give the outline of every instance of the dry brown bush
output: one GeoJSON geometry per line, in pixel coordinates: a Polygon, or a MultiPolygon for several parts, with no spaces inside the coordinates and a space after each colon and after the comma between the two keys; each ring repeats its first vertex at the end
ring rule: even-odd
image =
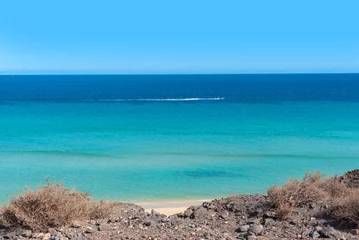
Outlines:
{"type": "Polygon", "coordinates": [[[3,217],[6,222],[12,226],[28,228],[35,230],[46,230],[51,227],[56,227],[68,224],[75,220],[91,219],[104,218],[109,215],[115,204],[105,201],[96,202],[92,200],[89,194],[66,188],[60,184],[47,183],[49,184],[34,190],[26,190],[24,193],[16,195],[11,201],[9,205],[5,206],[3,210],[3,217]]]}
{"type": "Polygon", "coordinates": [[[307,173],[302,180],[290,180],[288,183],[281,187],[275,186],[268,190],[268,197],[276,209],[276,215],[278,219],[283,220],[290,218],[293,208],[314,205],[325,202],[330,204],[330,208],[327,213],[328,216],[337,219],[344,219],[344,222],[352,224],[354,223],[359,225],[359,190],[347,187],[345,183],[341,182],[338,177],[335,177],[324,179],[320,173],[317,172],[313,173],[307,173]]]}
{"type": "Polygon", "coordinates": [[[333,203],[327,212],[328,216],[336,220],[342,224],[347,226],[350,227],[354,226],[358,227],[359,225],[359,190],[355,189],[352,189],[350,194],[348,196],[335,199],[333,203]]]}
{"type": "Polygon", "coordinates": [[[324,189],[319,186],[323,183],[322,179],[322,175],[318,173],[307,173],[302,180],[291,180],[285,185],[281,187],[275,186],[268,190],[268,196],[272,203],[275,207],[279,208],[279,206],[298,207],[302,207],[307,205],[327,200],[328,195],[324,189]]]}
{"type": "Polygon", "coordinates": [[[89,203],[89,213],[88,218],[91,219],[101,219],[108,218],[111,214],[112,213],[115,206],[115,203],[108,201],[102,200],[100,201],[93,201],[89,203]]]}
{"type": "Polygon", "coordinates": [[[293,209],[292,207],[287,204],[282,204],[278,206],[276,210],[276,218],[281,221],[290,219],[292,215],[293,209]]]}
{"type": "Polygon", "coordinates": [[[332,177],[334,178],[329,178],[320,182],[319,181],[318,187],[322,189],[327,193],[328,197],[330,200],[334,200],[339,198],[343,198],[348,196],[352,193],[353,189],[349,188],[345,183],[341,182],[340,181],[338,177],[332,177]]]}

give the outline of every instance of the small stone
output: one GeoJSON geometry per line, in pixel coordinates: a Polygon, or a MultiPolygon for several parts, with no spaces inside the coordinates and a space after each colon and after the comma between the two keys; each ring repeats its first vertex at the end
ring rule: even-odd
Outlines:
{"type": "Polygon", "coordinates": [[[20,236],[28,238],[32,236],[32,231],[30,230],[23,230],[20,232],[20,236]]]}
{"type": "Polygon", "coordinates": [[[223,219],[227,219],[229,217],[229,213],[227,211],[223,211],[225,212],[221,213],[219,217],[223,219]]]}
{"type": "Polygon", "coordinates": [[[44,237],[44,233],[33,233],[31,237],[34,238],[38,238],[36,239],[43,238],[44,237]]]}
{"type": "Polygon", "coordinates": [[[306,230],[302,232],[301,237],[304,238],[308,238],[310,236],[311,232],[312,231],[306,230]]]}
{"type": "Polygon", "coordinates": [[[248,235],[247,238],[247,240],[257,240],[257,236],[253,235],[248,235]]]}
{"type": "Polygon", "coordinates": [[[165,217],[161,219],[161,222],[166,223],[166,222],[170,222],[170,219],[167,217],[165,217]]]}
{"type": "Polygon", "coordinates": [[[273,218],[276,216],[276,213],[271,211],[267,211],[264,213],[264,217],[273,218]]]}
{"type": "Polygon", "coordinates": [[[354,235],[359,235],[359,229],[353,229],[349,232],[354,235]]]}
{"type": "Polygon", "coordinates": [[[319,234],[321,238],[330,238],[330,233],[322,229],[318,231],[319,234]]]}
{"type": "Polygon", "coordinates": [[[309,206],[309,208],[314,209],[316,206],[316,204],[314,203],[310,203],[309,206]]]}
{"type": "Polygon", "coordinates": [[[66,232],[65,234],[68,240],[69,239],[74,239],[75,237],[75,233],[73,232],[66,232]]]}
{"type": "Polygon", "coordinates": [[[269,217],[270,218],[267,218],[263,221],[265,221],[265,225],[269,224],[270,223],[275,221],[273,218],[269,217]]]}
{"type": "Polygon", "coordinates": [[[192,209],[188,208],[184,213],[184,217],[187,218],[189,218],[192,214],[193,213],[192,209]]]}
{"type": "Polygon", "coordinates": [[[152,226],[156,224],[156,222],[152,220],[145,222],[145,225],[148,226],[152,226]]]}
{"type": "Polygon", "coordinates": [[[51,234],[49,233],[45,233],[47,234],[44,234],[42,239],[45,240],[49,240],[51,238],[51,234]]]}
{"type": "Polygon", "coordinates": [[[102,224],[98,226],[97,225],[97,230],[100,231],[105,231],[109,229],[108,225],[102,224]]]}
{"type": "Polygon", "coordinates": [[[89,234],[94,232],[94,229],[91,227],[87,227],[85,231],[85,233],[89,234]]]}
{"type": "Polygon", "coordinates": [[[76,221],[72,223],[71,226],[73,228],[80,228],[81,226],[82,225],[78,222],[76,221]]]}
{"type": "Polygon", "coordinates": [[[320,236],[320,234],[316,231],[312,231],[309,236],[313,239],[318,239],[320,236]]]}
{"type": "Polygon", "coordinates": [[[184,220],[183,219],[178,217],[174,215],[175,216],[170,216],[169,218],[172,225],[177,225],[181,224],[184,220]]]}
{"type": "Polygon", "coordinates": [[[319,231],[323,229],[321,226],[316,226],[315,229],[317,231],[319,231]]]}
{"type": "Polygon", "coordinates": [[[260,235],[262,233],[263,229],[263,225],[255,223],[251,228],[251,232],[252,232],[256,235],[260,235]]]}
{"type": "Polygon", "coordinates": [[[151,211],[151,216],[154,217],[160,216],[161,214],[153,209],[151,211]]]}
{"type": "Polygon", "coordinates": [[[61,233],[59,232],[58,231],[55,235],[51,236],[51,240],[62,240],[62,238],[63,238],[61,233]]]}
{"type": "Polygon", "coordinates": [[[250,228],[250,226],[248,225],[242,225],[238,227],[237,231],[242,232],[247,232],[250,228]]]}

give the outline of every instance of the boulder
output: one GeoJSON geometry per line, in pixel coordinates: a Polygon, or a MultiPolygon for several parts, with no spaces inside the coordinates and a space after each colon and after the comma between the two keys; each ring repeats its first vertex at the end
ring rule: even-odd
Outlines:
{"type": "Polygon", "coordinates": [[[185,218],[189,218],[192,214],[193,213],[192,209],[188,208],[184,213],[185,214],[183,214],[185,218]]]}
{"type": "Polygon", "coordinates": [[[347,172],[343,176],[339,177],[339,181],[340,181],[346,184],[348,187],[353,188],[359,188],[359,169],[355,169],[355,170],[347,172]]]}
{"type": "Polygon", "coordinates": [[[207,214],[207,210],[203,207],[202,206],[200,207],[194,211],[192,215],[190,216],[195,219],[200,219],[205,218],[205,217],[207,214]]]}

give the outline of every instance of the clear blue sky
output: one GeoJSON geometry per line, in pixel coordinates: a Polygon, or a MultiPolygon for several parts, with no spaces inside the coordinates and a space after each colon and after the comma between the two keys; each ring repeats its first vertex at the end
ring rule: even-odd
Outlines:
{"type": "Polygon", "coordinates": [[[359,72],[359,0],[225,0],[221,1],[203,0],[132,0],[128,1],[114,0],[56,0],[10,0],[0,2],[0,73],[236,73],[291,72],[359,72]]]}

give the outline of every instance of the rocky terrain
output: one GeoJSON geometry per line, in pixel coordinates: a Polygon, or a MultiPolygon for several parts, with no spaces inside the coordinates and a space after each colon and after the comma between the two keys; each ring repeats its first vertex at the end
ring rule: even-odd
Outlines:
{"type": "MultiPolygon", "coordinates": [[[[163,215],[154,211],[147,213],[140,206],[118,202],[110,218],[100,220],[82,221],[76,221],[65,227],[50,229],[46,232],[39,232],[26,229],[17,229],[0,223],[0,239],[49,239],[53,240],[76,239],[158,239],[212,239],[216,240],[247,239],[247,240],[306,239],[359,239],[359,228],[344,228],[323,214],[323,210],[329,207],[324,203],[294,209],[292,215],[289,219],[280,221],[277,217],[276,209],[272,205],[267,196],[257,194],[255,195],[241,195],[205,202],[200,206],[192,206],[182,213],[169,216],[163,215]]],[[[341,176],[339,180],[351,187],[358,187],[359,177],[359,169],[341,176]]]]}

